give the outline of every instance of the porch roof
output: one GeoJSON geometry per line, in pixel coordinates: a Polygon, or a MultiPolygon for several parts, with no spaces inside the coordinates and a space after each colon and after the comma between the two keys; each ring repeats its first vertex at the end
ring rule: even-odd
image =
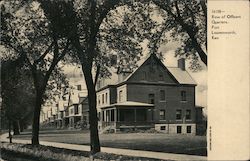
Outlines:
{"type": "Polygon", "coordinates": [[[122,107],[146,107],[151,108],[149,107],[154,107],[154,104],[151,104],[139,102],[129,101],[124,101],[126,102],[121,102],[113,104],[112,104],[108,106],[100,107],[103,108],[108,108],[117,106],[122,107]]]}

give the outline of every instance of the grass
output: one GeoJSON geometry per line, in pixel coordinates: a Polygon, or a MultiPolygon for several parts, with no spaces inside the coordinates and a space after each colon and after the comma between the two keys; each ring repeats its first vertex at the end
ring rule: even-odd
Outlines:
{"type": "MultiPolygon", "coordinates": [[[[185,154],[205,156],[207,155],[206,145],[206,136],[178,135],[174,135],[159,133],[121,133],[119,134],[99,134],[100,138],[101,146],[107,147],[120,148],[139,150],[143,150],[152,151],[174,153],[181,154],[185,154]]],[[[55,131],[40,132],[40,141],[48,141],[65,143],[85,145],[89,145],[89,133],[86,131],[63,131],[57,130],[59,131],[53,130],[55,131]]],[[[26,133],[13,137],[16,138],[27,139],[31,139],[30,133],[26,133]]]]}
{"type": "MultiPolygon", "coordinates": [[[[2,142],[1,145],[1,150],[2,158],[7,160],[10,161],[34,161],[32,160],[41,161],[85,161],[89,160],[89,152],[78,151],[52,147],[48,146],[38,145],[40,146],[33,146],[29,144],[26,145],[22,144],[12,143],[8,143],[2,142]]],[[[94,157],[95,161],[106,160],[118,160],[122,161],[131,160],[139,160],[160,161],[157,159],[146,158],[140,157],[133,157],[129,156],[119,155],[104,153],[100,152],[102,153],[97,153],[94,157]]]]}

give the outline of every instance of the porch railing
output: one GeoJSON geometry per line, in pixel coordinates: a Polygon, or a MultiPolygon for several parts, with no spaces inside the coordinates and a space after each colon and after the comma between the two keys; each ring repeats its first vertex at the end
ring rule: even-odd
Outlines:
{"type": "Polygon", "coordinates": [[[135,127],[152,127],[154,126],[154,122],[145,121],[135,122],[131,122],[122,121],[118,122],[102,122],[102,128],[109,127],[107,126],[111,127],[118,128],[135,127]]]}

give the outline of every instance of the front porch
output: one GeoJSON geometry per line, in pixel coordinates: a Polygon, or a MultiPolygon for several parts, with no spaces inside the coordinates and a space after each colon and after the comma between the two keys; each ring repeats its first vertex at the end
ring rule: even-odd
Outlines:
{"type": "Polygon", "coordinates": [[[122,104],[115,104],[109,107],[103,108],[102,108],[100,113],[99,114],[99,128],[102,132],[107,131],[115,131],[113,132],[126,130],[145,129],[149,129],[154,127],[153,112],[154,105],[150,104],[135,102],[126,102],[122,104]]]}

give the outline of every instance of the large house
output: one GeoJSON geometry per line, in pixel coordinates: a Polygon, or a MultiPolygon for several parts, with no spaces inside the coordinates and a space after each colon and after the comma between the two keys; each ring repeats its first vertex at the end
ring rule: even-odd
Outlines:
{"type": "Polygon", "coordinates": [[[195,105],[195,88],[196,84],[195,82],[185,69],[185,59],[178,59],[178,67],[166,67],[156,55],[152,54],[136,69],[134,71],[122,70],[118,70],[117,75],[117,82],[113,83],[110,83],[115,77],[108,79],[99,79],[97,86],[97,107],[99,119],[99,124],[98,126],[100,131],[105,131],[110,130],[117,131],[121,131],[129,129],[145,129],[154,128],[159,131],[167,133],[186,133],[195,134],[196,128],[195,120],[196,116],[195,105]]]}

